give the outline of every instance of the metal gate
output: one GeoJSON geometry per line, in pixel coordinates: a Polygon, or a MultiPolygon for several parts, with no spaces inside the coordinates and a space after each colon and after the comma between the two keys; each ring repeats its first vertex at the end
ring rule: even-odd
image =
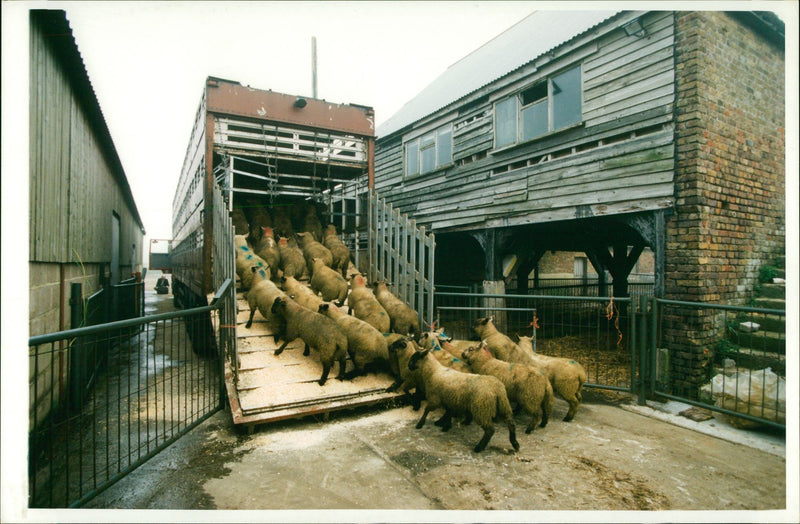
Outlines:
{"type": "Polygon", "coordinates": [[[433,323],[434,313],[434,264],[435,240],[433,233],[427,233],[424,227],[417,227],[415,222],[372,193],[368,195],[369,213],[368,220],[369,256],[370,264],[368,277],[370,281],[386,280],[388,288],[419,314],[421,325],[433,323]]]}
{"type": "Polygon", "coordinates": [[[112,322],[29,338],[30,395],[29,426],[29,508],[79,507],[141,465],[222,407],[224,387],[219,359],[200,356],[197,347],[226,347],[222,332],[214,345],[203,337],[190,339],[186,333],[208,333],[203,329],[195,329],[194,324],[207,324],[210,314],[218,327],[230,309],[231,280],[222,283],[212,304],[208,306],[112,322]]]}
{"type": "Polygon", "coordinates": [[[639,377],[636,388],[641,405],[648,399],[671,399],[728,415],[732,424],[739,427],[766,426],[785,429],[787,388],[785,380],[786,346],[785,310],[688,302],[645,297],[640,297],[635,301],[633,315],[640,334],[635,343],[640,357],[639,377]]]}
{"type": "Polygon", "coordinates": [[[403,300],[418,313],[421,325],[432,323],[434,318],[433,299],[435,236],[424,228],[376,195],[373,191],[369,191],[361,180],[349,183],[340,183],[330,191],[323,191],[323,198],[327,203],[331,219],[354,254],[354,261],[360,272],[365,273],[369,282],[385,281],[391,292],[403,300]]]}
{"type": "Polygon", "coordinates": [[[639,335],[629,312],[631,298],[613,299],[609,297],[576,297],[448,292],[436,291],[435,296],[436,326],[444,329],[448,336],[458,339],[475,339],[473,328],[478,318],[492,316],[497,329],[516,341],[519,336],[530,337],[535,351],[552,356],[573,358],[583,365],[587,372],[587,387],[634,393],[637,366],[636,341],[639,335]]]}

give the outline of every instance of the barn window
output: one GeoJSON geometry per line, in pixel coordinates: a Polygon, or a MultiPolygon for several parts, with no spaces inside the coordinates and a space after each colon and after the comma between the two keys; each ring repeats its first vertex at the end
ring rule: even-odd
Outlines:
{"type": "Polygon", "coordinates": [[[405,148],[405,176],[429,173],[452,163],[452,125],[449,124],[406,143],[405,148]]]}
{"type": "Polygon", "coordinates": [[[495,104],[495,147],[498,148],[533,139],[581,122],[582,114],[582,90],[581,67],[577,66],[541,81],[495,104]]]}
{"type": "Polygon", "coordinates": [[[517,140],[517,100],[515,96],[511,98],[498,102],[495,108],[495,142],[496,147],[501,147],[515,143],[517,140]]]}

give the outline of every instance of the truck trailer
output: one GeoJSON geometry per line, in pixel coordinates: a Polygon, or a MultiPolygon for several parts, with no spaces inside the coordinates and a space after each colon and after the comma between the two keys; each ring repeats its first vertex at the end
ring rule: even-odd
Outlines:
{"type": "MultiPolygon", "coordinates": [[[[171,265],[173,292],[177,306],[187,308],[207,305],[226,280],[236,281],[234,234],[248,234],[255,216],[271,216],[276,230],[286,237],[301,229],[305,214],[315,214],[322,224],[333,223],[353,255],[350,270],[362,273],[371,281],[389,281],[391,290],[419,312],[422,322],[433,321],[433,236],[374,195],[374,111],[370,107],[352,104],[336,104],[324,100],[252,88],[230,80],[207,77],[173,202],[171,265]],[[249,224],[233,223],[245,215],[249,224]]],[[[244,326],[250,312],[245,296],[238,290],[230,307],[199,321],[187,323],[195,352],[207,358],[219,357],[234,423],[249,425],[383,401],[397,395],[385,391],[393,378],[386,373],[377,373],[342,381],[329,379],[323,387],[316,383],[320,366],[316,355],[302,356],[302,340],[292,341],[280,356],[272,355],[277,343],[258,313],[251,329],[244,326]]]]}

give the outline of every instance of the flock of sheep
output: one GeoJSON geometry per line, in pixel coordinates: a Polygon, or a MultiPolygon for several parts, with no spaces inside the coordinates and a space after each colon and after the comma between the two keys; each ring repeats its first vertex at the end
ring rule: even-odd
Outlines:
{"type": "Polygon", "coordinates": [[[418,411],[424,398],[426,406],[416,428],[423,426],[430,411],[443,407],[446,413],[434,423],[445,431],[451,429],[453,416],[467,424],[474,420],[485,432],[473,451],[483,451],[494,432],[493,421],[498,417],[508,426],[510,444],[518,451],[512,405],[531,416],[525,433],[546,425],[553,409],[554,393],[567,401],[570,407],[564,421],[572,420],[581,402],[581,389],[586,380],[586,372],[580,364],[571,359],[545,356],[534,352],[530,337],[520,337],[518,344],[497,330],[492,317],[479,319],[473,329],[481,342],[450,339],[442,329],[421,332],[418,313],[391,293],[383,281],[369,287],[361,273],[346,279],[351,255],[332,224],[323,229],[313,206],[308,206],[300,232],[295,234],[289,221],[259,210],[248,222],[241,211],[234,210],[237,276],[250,308],[250,316],[245,328],[251,327],[256,310],[264,317],[276,341],[284,340],[274,355],[280,355],[289,342],[298,338],[304,342],[304,355],[308,356],[312,348],[319,353],[323,370],[318,382],[323,387],[334,364],[338,362],[337,380],[348,380],[365,373],[386,370],[396,378],[389,391],[401,389],[411,396],[413,409],[418,411]],[[354,367],[346,373],[348,356],[354,367]]]}

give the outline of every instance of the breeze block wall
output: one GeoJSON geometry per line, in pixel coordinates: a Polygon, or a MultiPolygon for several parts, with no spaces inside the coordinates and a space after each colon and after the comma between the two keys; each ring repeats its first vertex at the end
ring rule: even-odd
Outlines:
{"type": "MultiPolygon", "coordinates": [[[[724,12],[677,12],[675,16],[675,65],[676,69],[675,140],[676,145],[675,212],[666,222],[666,248],[665,295],[668,299],[738,305],[748,304],[761,266],[783,258],[785,250],[785,47],[766,38],[737,16],[724,12]]],[[[664,340],[671,350],[670,360],[674,391],[694,396],[703,379],[704,367],[723,326],[718,326],[710,314],[685,309],[680,318],[664,318],[664,340]]]]}

